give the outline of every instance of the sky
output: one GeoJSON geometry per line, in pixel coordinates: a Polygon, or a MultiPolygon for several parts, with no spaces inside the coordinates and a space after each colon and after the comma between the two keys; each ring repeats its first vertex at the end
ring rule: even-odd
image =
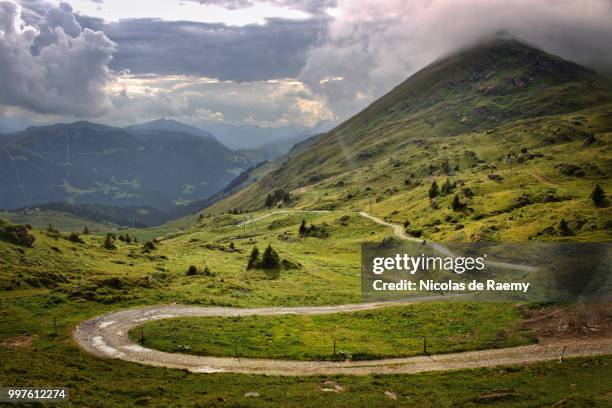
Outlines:
{"type": "Polygon", "coordinates": [[[502,30],[545,50],[596,69],[605,74],[612,74],[612,0],[201,0],[69,0],[65,2],[46,0],[0,0],[0,117],[23,117],[35,122],[87,120],[122,126],[166,117],[199,126],[222,123],[275,128],[290,126],[309,128],[325,120],[340,123],[437,58],[502,30]]]}

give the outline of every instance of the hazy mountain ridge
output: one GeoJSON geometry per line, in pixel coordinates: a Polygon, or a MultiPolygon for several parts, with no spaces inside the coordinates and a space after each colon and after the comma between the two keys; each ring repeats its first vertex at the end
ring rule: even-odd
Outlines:
{"type": "Polygon", "coordinates": [[[205,198],[221,189],[243,170],[251,165],[248,160],[220,143],[203,131],[198,135],[178,131],[123,129],[84,122],[47,126],[31,127],[24,131],[4,136],[0,142],[2,160],[0,165],[1,195],[0,206],[10,208],[26,207],[53,201],[67,201],[75,203],[120,206],[135,206],[148,205],[164,209],[169,209],[205,198]]]}

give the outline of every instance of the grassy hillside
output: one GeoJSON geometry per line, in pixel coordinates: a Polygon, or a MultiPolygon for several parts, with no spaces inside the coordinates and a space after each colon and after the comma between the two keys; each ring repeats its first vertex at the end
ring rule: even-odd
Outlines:
{"type": "Polygon", "coordinates": [[[400,223],[408,221],[413,234],[436,240],[462,239],[543,240],[560,239],[558,225],[563,218],[570,226],[572,239],[583,240],[610,239],[609,208],[594,206],[589,196],[598,183],[607,192],[612,191],[608,175],[612,172],[610,141],[612,126],[612,85],[604,78],[589,70],[512,40],[502,40],[465,50],[428,66],[354,117],[318,139],[307,149],[287,158],[285,162],[258,182],[215,204],[204,212],[210,214],[235,209],[261,209],[271,191],[281,189],[291,194],[291,200],[281,205],[314,209],[369,210],[371,200],[373,212],[400,223]],[[455,186],[445,195],[429,200],[428,191],[434,181],[441,187],[447,179],[455,186]],[[460,211],[449,208],[456,194],[461,205],[460,211]]]}
{"type": "MultiPolygon", "coordinates": [[[[468,50],[435,63],[348,122],[251,175],[259,180],[199,213],[156,228],[113,230],[114,235],[78,235],[18,226],[0,220],[0,374],[4,385],[68,385],[75,405],[82,406],[326,406],[484,406],[502,403],[509,406],[608,406],[610,401],[610,358],[604,357],[513,367],[414,375],[332,376],[283,378],[218,374],[203,375],[94,357],[78,348],[71,335],[76,325],[94,316],[131,307],[170,303],[248,307],[340,304],[360,301],[360,243],[389,238],[391,230],[354,213],[362,209],[403,225],[411,235],[441,240],[610,240],[610,211],[605,202],[598,206],[589,196],[597,183],[610,194],[612,118],[609,83],[592,72],[515,42],[503,42],[468,50]],[[262,251],[270,244],[284,262],[277,268],[246,267],[255,245],[262,251]],[[321,213],[281,213],[259,219],[277,207],[337,211],[321,213]],[[301,221],[316,227],[312,236],[299,236],[301,221]],[[430,199],[428,190],[436,180],[440,193],[430,199]],[[252,215],[257,222],[240,224],[252,215]]],[[[406,355],[414,345],[409,338],[395,342],[395,333],[436,332],[431,347],[435,352],[496,347],[533,341],[537,323],[514,304],[498,304],[472,308],[466,303],[415,305],[368,313],[306,317],[290,316],[239,320],[217,319],[201,352],[227,355],[228,336],[262,332],[266,337],[240,343],[252,355],[270,355],[269,346],[277,346],[274,357],[323,358],[332,330],[354,351],[372,355],[406,355]]],[[[188,326],[204,324],[191,320],[155,333],[169,338],[167,348],[187,341],[196,343],[188,326]]],[[[546,330],[553,338],[558,327],[577,327],[570,335],[603,336],[606,330],[581,332],[585,318],[562,324],[552,317],[546,330]]]]}
{"type": "Polygon", "coordinates": [[[26,214],[22,212],[8,212],[0,211],[0,219],[4,219],[16,224],[29,224],[38,229],[45,229],[50,225],[55,229],[65,232],[71,232],[73,231],[80,232],[86,227],[93,233],[103,232],[113,230],[119,228],[115,224],[95,222],[91,220],[72,215],[64,212],[42,210],[44,211],[31,211],[26,214]]]}

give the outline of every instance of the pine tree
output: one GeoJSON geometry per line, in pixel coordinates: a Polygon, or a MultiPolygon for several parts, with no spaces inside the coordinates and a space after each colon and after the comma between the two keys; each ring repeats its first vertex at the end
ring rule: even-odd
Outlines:
{"type": "Polygon", "coordinates": [[[103,246],[105,249],[112,250],[116,249],[116,245],[115,247],[113,240],[114,242],[113,236],[111,233],[107,233],[103,246]]]}
{"type": "Polygon", "coordinates": [[[263,268],[268,269],[280,268],[280,259],[276,251],[272,248],[270,243],[262,255],[262,264],[263,268]]]}
{"type": "Polygon", "coordinates": [[[606,196],[604,190],[599,186],[601,185],[596,185],[596,186],[591,194],[591,197],[593,202],[595,206],[600,207],[605,207],[607,203],[606,196]]]}
{"type": "Polygon", "coordinates": [[[560,223],[559,224],[559,232],[561,236],[567,236],[572,235],[572,232],[567,223],[565,220],[566,219],[561,219],[560,223]]]}
{"type": "Polygon", "coordinates": [[[439,194],[439,188],[435,180],[434,180],[428,192],[429,198],[432,199],[438,196],[439,194]]]}
{"type": "Polygon", "coordinates": [[[82,235],[89,235],[90,233],[87,226],[86,226],[83,228],[82,235]]]}
{"type": "Polygon", "coordinates": [[[259,256],[259,251],[257,247],[255,246],[254,246],[249,257],[248,263],[247,265],[247,269],[250,269],[256,266],[259,256]]]}
{"type": "Polygon", "coordinates": [[[458,195],[455,194],[453,200],[451,204],[451,209],[452,207],[453,211],[458,211],[462,209],[463,205],[460,201],[458,195]]]}
{"type": "Polygon", "coordinates": [[[299,235],[300,237],[304,237],[305,236],[307,232],[306,221],[303,219],[301,224],[299,228],[299,235]]]}

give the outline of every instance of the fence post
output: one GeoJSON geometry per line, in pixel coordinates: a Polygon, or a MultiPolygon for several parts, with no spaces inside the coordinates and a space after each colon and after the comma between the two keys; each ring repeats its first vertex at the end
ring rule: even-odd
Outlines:
{"type": "Polygon", "coordinates": [[[562,350],[561,354],[559,358],[559,362],[563,362],[564,360],[565,353],[566,351],[566,347],[568,346],[564,346],[562,350]]]}
{"type": "Polygon", "coordinates": [[[423,339],[423,351],[426,356],[428,354],[427,349],[427,336],[424,336],[423,339]]]}
{"type": "Polygon", "coordinates": [[[56,319],[54,316],[53,320],[54,328],[55,335],[57,338],[58,334],[58,331],[57,326],[56,319]]]}
{"type": "Polygon", "coordinates": [[[238,338],[236,338],[235,341],[235,357],[238,358],[238,338]]]}
{"type": "Polygon", "coordinates": [[[333,355],[336,355],[336,338],[334,338],[333,341],[333,355]]]}
{"type": "Polygon", "coordinates": [[[140,343],[141,345],[144,344],[144,333],[142,328],[141,327],[140,334],[140,343]]]}

